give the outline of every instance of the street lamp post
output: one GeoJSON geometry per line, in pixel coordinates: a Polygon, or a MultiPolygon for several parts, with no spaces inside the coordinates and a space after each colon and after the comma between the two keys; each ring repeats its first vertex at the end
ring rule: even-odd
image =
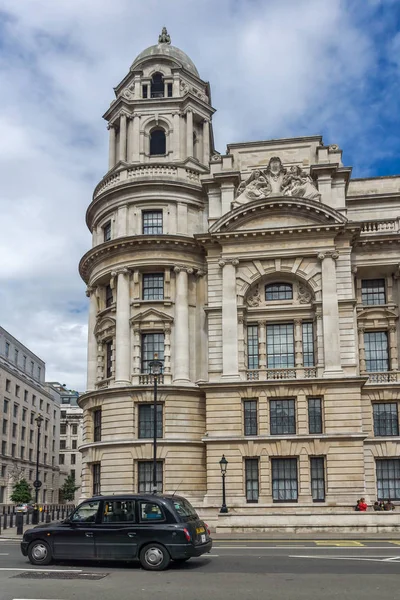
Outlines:
{"type": "Polygon", "coordinates": [[[149,366],[150,374],[153,375],[154,394],[153,395],[153,493],[157,493],[157,390],[158,378],[162,373],[163,364],[162,361],[158,360],[158,354],[154,354],[154,360],[149,362],[149,366]]]}
{"type": "Polygon", "coordinates": [[[35,506],[32,517],[32,524],[38,524],[39,520],[39,508],[38,506],[39,490],[42,484],[39,478],[39,467],[40,447],[41,425],[43,421],[43,417],[39,414],[35,419],[37,426],[38,431],[37,436],[37,442],[36,465],[36,478],[34,482],[35,492],[35,506]]]}
{"type": "Polygon", "coordinates": [[[219,462],[221,471],[222,479],[222,507],[221,505],[220,513],[224,514],[228,513],[228,509],[226,503],[226,496],[225,479],[228,462],[224,455],[223,455],[220,461],[219,462]]]}

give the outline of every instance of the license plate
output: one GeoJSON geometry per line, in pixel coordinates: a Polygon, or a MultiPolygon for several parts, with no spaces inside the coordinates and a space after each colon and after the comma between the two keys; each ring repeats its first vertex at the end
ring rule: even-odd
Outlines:
{"type": "Polygon", "coordinates": [[[196,533],[198,534],[205,533],[205,531],[204,527],[198,527],[200,528],[196,528],[196,533]]]}
{"type": "Polygon", "coordinates": [[[201,536],[201,543],[205,543],[206,541],[206,536],[207,535],[203,534],[201,536]]]}

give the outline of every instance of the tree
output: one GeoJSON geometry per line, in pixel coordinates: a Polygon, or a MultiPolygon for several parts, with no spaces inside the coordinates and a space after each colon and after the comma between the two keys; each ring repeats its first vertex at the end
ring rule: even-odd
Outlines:
{"type": "Polygon", "coordinates": [[[77,486],[75,482],[75,477],[71,474],[69,475],[68,475],[63,485],[60,489],[61,494],[64,501],[70,501],[74,500],[75,491],[79,489],[80,486],[77,486]]]}
{"type": "Polygon", "coordinates": [[[10,498],[13,502],[17,504],[22,503],[26,503],[31,502],[32,498],[31,491],[31,487],[28,483],[26,479],[22,479],[16,482],[13,487],[13,491],[10,498]]]}

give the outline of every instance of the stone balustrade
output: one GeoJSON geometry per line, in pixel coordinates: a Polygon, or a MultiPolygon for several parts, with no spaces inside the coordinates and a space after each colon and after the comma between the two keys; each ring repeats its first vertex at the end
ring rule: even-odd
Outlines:
{"type": "Polygon", "coordinates": [[[361,230],[361,235],[369,235],[386,233],[391,234],[400,232],[400,222],[399,218],[395,219],[379,220],[371,221],[367,221],[362,223],[361,230]]]}
{"type": "Polygon", "coordinates": [[[247,370],[247,380],[252,381],[298,379],[312,379],[317,377],[317,367],[303,367],[297,368],[291,368],[269,369],[259,369],[247,370]]]}
{"type": "Polygon", "coordinates": [[[385,372],[366,372],[361,374],[369,378],[367,383],[370,384],[392,383],[396,383],[400,382],[400,371],[389,371],[385,372]]]}

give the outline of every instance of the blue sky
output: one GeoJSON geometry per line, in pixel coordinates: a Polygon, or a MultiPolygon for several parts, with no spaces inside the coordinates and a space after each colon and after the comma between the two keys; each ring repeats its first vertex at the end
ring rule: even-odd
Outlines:
{"type": "Polygon", "coordinates": [[[2,220],[0,275],[0,323],[47,362],[47,380],[57,380],[81,391],[85,388],[87,321],[86,289],[77,272],[78,260],[92,244],[85,223],[85,212],[94,187],[106,172],[108,143],[106,125],[101,116],[113,98],[113,88],[125,76],[137,53],[156,42],[162,26],[167,25],[173,44],[184,50],[194,61],[202,78],[211,82],[213,106],[217,109],[213,124],[217,149],[223,153],[228,142],[322,134],[326,143],[338,143],[343,149],[344,164],[353,167],[353,177],[399,174],[400,136],[400,0],[168,0],[56,0],[0,0],[0,205],[2,220]]]}

